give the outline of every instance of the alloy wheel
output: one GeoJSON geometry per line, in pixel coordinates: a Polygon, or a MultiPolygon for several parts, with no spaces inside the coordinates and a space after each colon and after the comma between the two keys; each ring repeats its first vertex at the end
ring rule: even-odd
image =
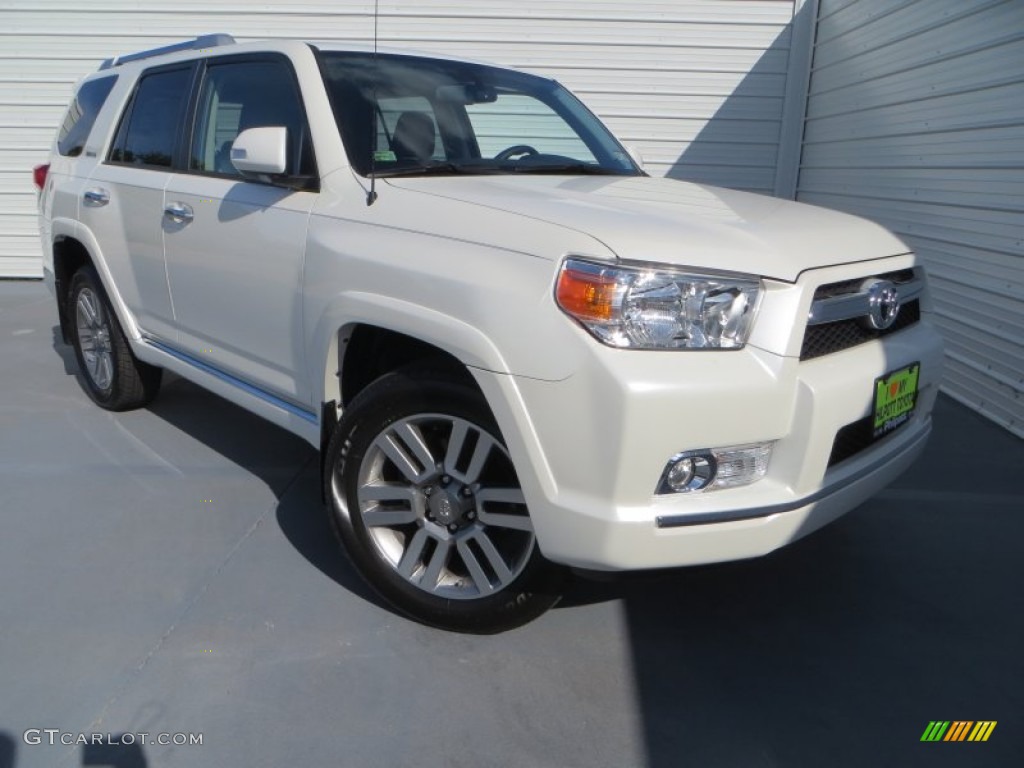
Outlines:
{"type": "Polygon", "coordinates": [[[374,438],[360,464],[357,479],[358,513],[379,556],[404,580],[430,594],[447,599],[466,600],[490,596],[515,581],[528,562],[535,545],[533,529],[524,498],[506,448],[483,428],[461,418],[439,414],[419,414],[391,423],[374,438]]]}
{"type": "Polygon", "coordinates": [[[98,295],[90,287],[85,287],[78,294],[75,307],[76,327],[79,343],[87,374],[95,386],[101,390],[108,390],[113,383],[114,367],[110,324],[98,295]]]}

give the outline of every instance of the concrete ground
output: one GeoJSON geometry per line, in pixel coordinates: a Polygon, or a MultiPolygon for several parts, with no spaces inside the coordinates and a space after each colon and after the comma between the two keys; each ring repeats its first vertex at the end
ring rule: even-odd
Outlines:
{"type": "Polygon", "coordinates": [[[366,591],[336,549],[319,502],[316,454],[301,441],[180,379],[171,379],[152,408],[114,415],[94,407],[76,384],[74,354],[55,339],[55,309],[40,283],[0,283],[0,768],[40,766],[245,766],[388,766],[647,768],[692,766],[1017,766],[1024,751],[1024,443],[946,398],[939,400],[935,434],[925,457],[893,487],[830,527],[774,555],[745,563],[574,584],[562,605],[527,627],[494,637],[456,636],[398,618],[366,591]],[[994,720],[999,722],[987,743],[920,743],[931,720],[994,720]],[[169,741],[201,736],[202,744],[152,744],[163,733],[169,741]],[[95,733],[103,743],[61,745],[95,733]]]}

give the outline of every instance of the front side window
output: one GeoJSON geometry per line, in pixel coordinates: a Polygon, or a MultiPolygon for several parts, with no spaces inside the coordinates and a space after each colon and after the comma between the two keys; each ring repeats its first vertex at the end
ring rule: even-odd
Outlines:
{"type": "Polygon", "coordinates": [[[557,82],[528,74],[482,65],[410,56],[345,52],[321,52],[321,66],[345,147],[354,170],[363,175],[392,175],[480,173],[546,173],[636,175],[641,173],[620,144],[590,111],[557,82]]]}
{"type": "Polygon", "coordinates": [[[162,168],[171,167],[178,135],[187,101],[191,79],[191,67],[153,72],[143,76],[122,120],[110,157],[111,162],[162,168]]]}
{"type": "Polygon", "coordinates": [[[286,127],[289,149],[289,174],[312,175],[313,160],[309,133],[296,85],[289,67],[282,61],[231,61],[209,64],[200,92],[190,158],[190,171],[231,176],[241,176],[230,161],[230,149],[235,139],[243,130],[259,127],[286,127]]]}
{"type": "Polygon", "coordinates": [[[74,157],[80,155],[97,116],[117,80],[117,76],[108,76],[85,82],[78,90],[65,116],[58,134],[58,150],[61,155],[74,157]]]}

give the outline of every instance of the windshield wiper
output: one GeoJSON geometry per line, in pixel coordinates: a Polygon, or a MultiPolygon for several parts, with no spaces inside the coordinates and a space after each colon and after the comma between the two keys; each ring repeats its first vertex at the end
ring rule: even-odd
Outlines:
{"type": "Polygon", "coordinates": [[[381,170],[377,170],[375,175],[380,178],[404,176],[417,176],[475,174],[493,174],[509,172],[510,166],[503,164],[456,163],[448,161],[437,161],[417,165],[381,170]]]}
{"type": "Polygon", "coordinates": [[[374,175],[379,178],[418,176],[470,175],[479,174],[548,174],[593,175],[636,175],[628,170],[612,169],[588,163],[535,164],[525,163],[472,163],[460,164],[447,161],[438,161],[415,165],[382,170],[377,170],[374,175]]]}
{"type": "Polygon", "coordinates": [[[527,164],[517,164],[510,169],[517,173],[546,174],[608,175],[635,175],[630,171],[626,170],[614,169],[586,163],[542,164],[527,164]]]}
{"type": "Polygon", "coordinates": [[[373,175],[380,178],[394,177],[398,176],[431,175],[454,175],[464,172],[462,167],[450,162],[433,162],[416,165],[382,170],[377,170],[373,175]]]}

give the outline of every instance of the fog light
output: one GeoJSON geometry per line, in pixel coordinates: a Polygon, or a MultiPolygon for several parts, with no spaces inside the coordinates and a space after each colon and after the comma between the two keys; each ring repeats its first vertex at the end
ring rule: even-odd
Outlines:
{"type": "Polygon", "coordinates": [[[692,458],[684,458],[671,465],[666,479],[667,483],[671,489],[678,491],[687,489],[695,474],[694,462],[692,458]]]}
{"type": "Polygon", "coordinates": [[[669,494],[719,490],[752,484],[765,476],[774,442],[761,443],[685,452],[676,455],[667,464],[657,490],[657,494],[669,494]]]}
{"type": "Polygon", "coordinates": [[[684,493],[702,490],[710,484],[715,476],[715,460],[711,453],[706,451],[692,451],[679,454],[670,461],[666,469],[658,493],[684,493]]]}

